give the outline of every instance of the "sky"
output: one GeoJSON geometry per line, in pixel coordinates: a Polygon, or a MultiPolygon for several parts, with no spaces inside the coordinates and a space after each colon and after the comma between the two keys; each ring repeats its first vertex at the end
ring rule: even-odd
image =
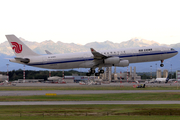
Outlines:
{"type": "Polygon", "coordinates": [[[171,44],[180,43],[180,18],[179,13],[180,9],[179,4],[179,0],[0,0],[0,43],[6,41],[5,34],[14,34],[18,37],[21,37],[27,40],[32,41],[41,42],[47,40],[51,40],[55,42],[60,41],[66,43],[74,43],[83,45],[90,42],[102,42],[107,40],[111,41],[115,43],[120,43],[124,41],[130,40],[132,38],[137,37],[149,40],[153,40],[159,43],[164,44],[171,44]]]}

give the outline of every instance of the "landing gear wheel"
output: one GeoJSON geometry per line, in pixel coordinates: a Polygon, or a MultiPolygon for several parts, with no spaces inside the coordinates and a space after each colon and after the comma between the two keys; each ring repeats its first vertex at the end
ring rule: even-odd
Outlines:
{"type": "Polygon", "coordinates": [[[163,67],[164,66],[163,62],[165,61],[163,60],[161,60],[161,62],[160,66],[163,67]]]}
{"type": "Polygon", "coordinates": [[[101,74],[99,73],[95,73],[95,76],[99,76],[101,74]]]}
{"type": "Polygon", "coordinates": [[[100,70],[99,73],[104,73],[104,70],[100,70]]]}
{"type": "Polygon", "coordinates": [[[164,64],[160,64],[160,67],[164,67],[164,64]]]}
{"type": "Polygon", "coordinates": [[[92,76],[90,75],[96,73],[94,72],[96,71],[91,68],[89,72],[85,74],[87,75],[85,76],[92,76]]]}
{"type": "Polygon", "coordinates": [[[91,76],[91,73],[86,73],[86,76],[91,76]]]}

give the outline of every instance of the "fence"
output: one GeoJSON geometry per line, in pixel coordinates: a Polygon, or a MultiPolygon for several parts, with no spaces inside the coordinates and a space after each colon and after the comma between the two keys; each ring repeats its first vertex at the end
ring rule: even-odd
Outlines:
{"type": "Polygon", "coordinates": [[[158,116],[180,116],[180,112],[166,112],[162,113],[154,112],[142,112],[144,113],[138,112],[134,112],[120,113],[104,112],[99,113],[91,112],[83,112],[81,113],[77,112],[79,113],[73,112],[66,112],[62,113],[20,113],[4,114],[0,114],[0,116],[17,116],[21,117],[26,116],[40,116],[44,117],[49,116],[138,116],[136,115],[142,116],[140,115],[147,116],[155,115],[158,116]]]}

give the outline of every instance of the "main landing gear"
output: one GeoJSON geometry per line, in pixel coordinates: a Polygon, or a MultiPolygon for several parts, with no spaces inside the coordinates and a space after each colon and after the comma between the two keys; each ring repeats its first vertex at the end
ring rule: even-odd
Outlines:
{"type": "Polygon", "coordinates": [[[86,76],[91,76],[91,74],[95,74],[95,76],[99,76],[99,75],[104,73],[104,70],[102,69],[97,71],[99,72],[95,73],[95,70],[91,68],[90,71],[91,72],[86,73],[86,76]]]}
{"type": "Polygon", "coordinates": [[[164,67],[163,61],[165,60],[161,60],[161,62],[160,67],[164,67]]]}

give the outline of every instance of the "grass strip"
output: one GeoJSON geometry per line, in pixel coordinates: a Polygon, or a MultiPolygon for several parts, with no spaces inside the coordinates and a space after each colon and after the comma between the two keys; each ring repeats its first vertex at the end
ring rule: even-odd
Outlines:
{"type": "Polygon", "coordinates": [[[123,93],[105,94],[88,94],[64,95],[49,96],[43,95],[25,96],[2,96],[0,97],[0,101],[161,101],[172,100],[176,101],[180,100],[180,94],[179,92],[175,92],[171,93],[167,92],[169,93],[123,93]]]}
{"type": "Polygon", "coordinates": [[[127,120],[125,119],[132,120],[145,120],[143,119],[151,120],[149,119],[157,120],[161,120],[180,119],[180,105],[40,105],[24,106],[18,105],[20,106],[0,106],[0,119],[14,119],[12,120],[21,119],[28,119],[26,120],[33,119],[39,119],[37,120],[46,119],[50,119],[55,120],[59,119],[64,120],[72,120],[76,119],[81,120],[87,119],[88,120],[92,119],[99,120],[103,119],[104,120],[111,119],[116,120],[120,119],[127,120]]]}

